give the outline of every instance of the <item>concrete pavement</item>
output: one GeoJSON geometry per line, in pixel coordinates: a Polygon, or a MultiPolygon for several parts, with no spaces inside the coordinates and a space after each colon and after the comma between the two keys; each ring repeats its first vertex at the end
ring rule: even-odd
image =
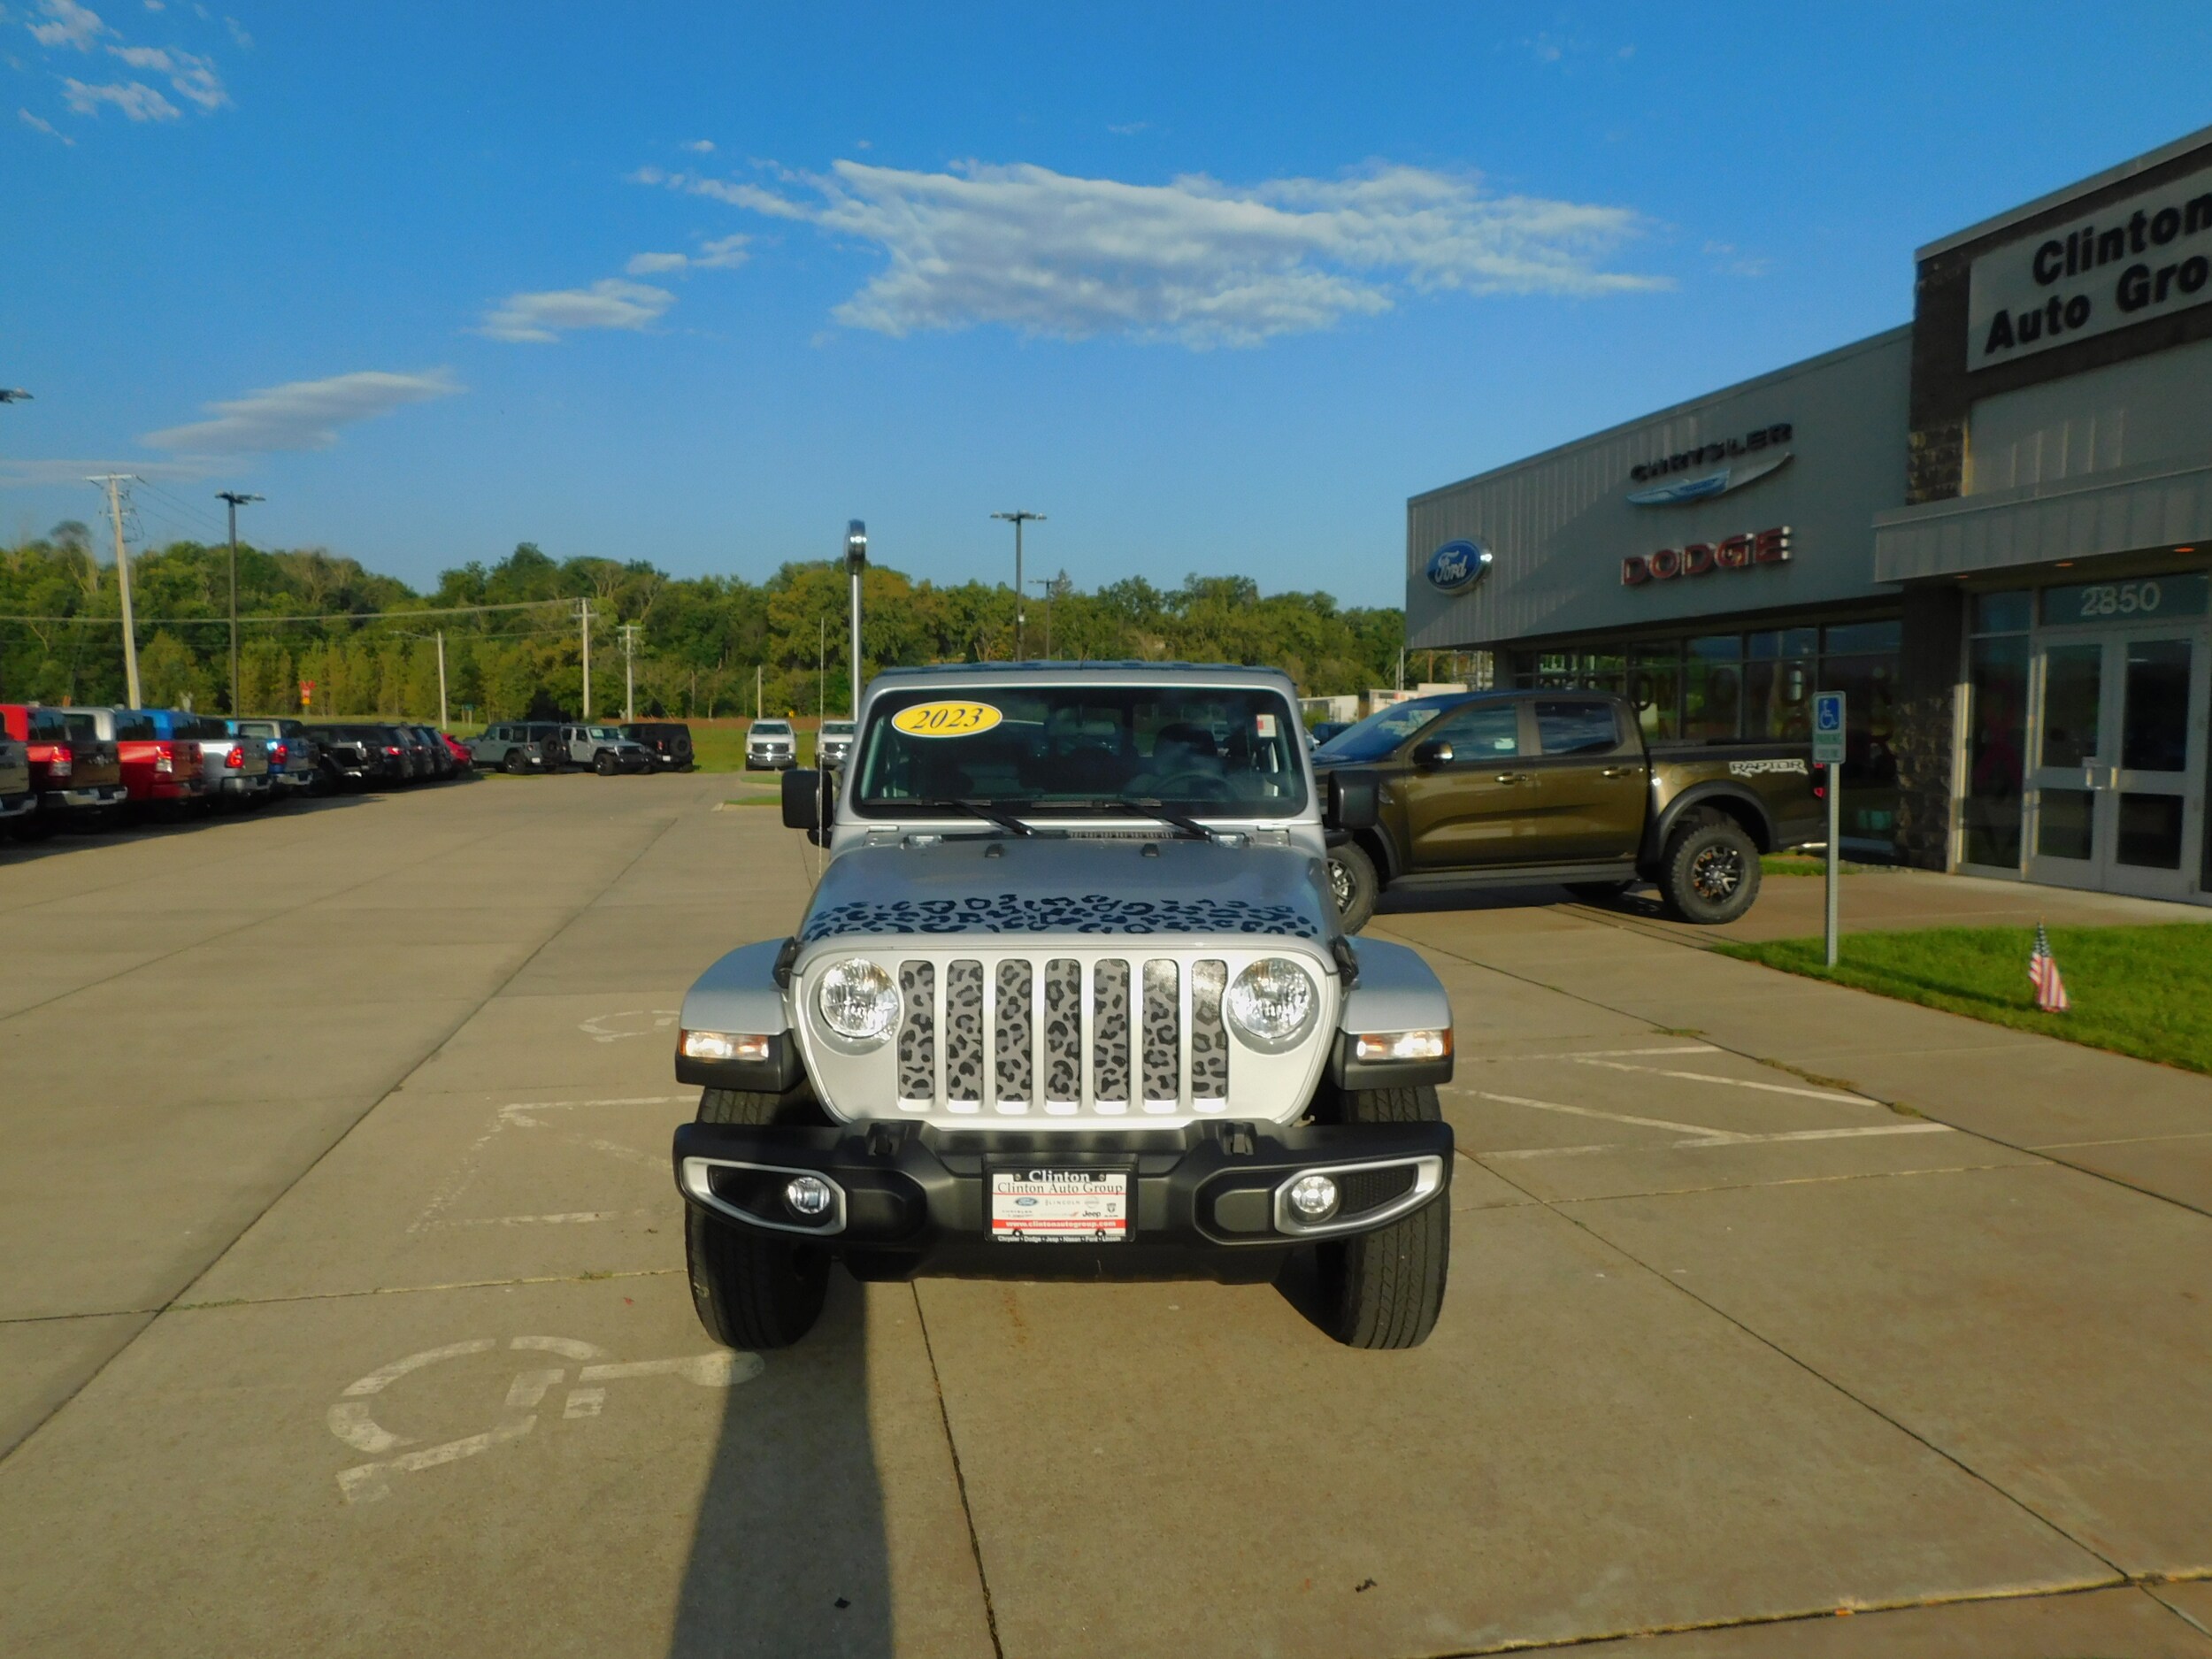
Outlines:
{"type": "Polygon", "coordinates": [[[1460,1024],[1454,1279],[1437,1335],[1410,1355],[1342,1351],[1269,1286],[840,1283],[822,1330],[787,1354],[721,1355],[692,1319],[664,1147],[692,1102],[668,1079],[669,1024],[685,984],[732,942],[788,931],[810,885],[810,850],[760,810],[714,812],[730,779],[485,780],[123,841],[0,853],[0,1647],[10,1652],[1435,1655],[1632,1637],[1655,1655],[2212,1654],[2212,1082],[1690,952],[1626,919],[1562,904],[1387,913],[1373,930],[1416,942],[1447,977],[1460,1024]]]}

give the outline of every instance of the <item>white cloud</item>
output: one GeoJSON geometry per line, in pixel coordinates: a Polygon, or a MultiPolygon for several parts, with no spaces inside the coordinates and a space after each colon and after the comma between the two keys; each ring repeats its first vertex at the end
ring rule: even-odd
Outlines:
{"type": "Polygon", "coordinates": [[[27,27],[38,43],[50,48],[67,44],[81,51],[89,50],[97,37],[112,32],[96,13],[73,0],[41,0],[38,11],[49,21],[27,23],[27,27]]]}
{"type": "Polygon", "coordinates": [[[644,275],[674,273],[703,269],[733,269],[746,263],[750,257],[748,247],[751,238],[740,233],[703,243],[699,253],[689,255],[670,252],[647,252],[634,256],[625,267],[629,275],[644,275]]]}
{"type": "Polygon", "coordinates": [[[1039,166],[967,165],[932,174],[840,160],[827,176],[778,175],[807,193],[786,195],[753,184],[645,169],[632,177],[874,245],[887,265],[833,313],[842,323],[892,334],[995,322],[1030,334],[1077,337],[1118,332],[1194,346],[1251,345],[1273,335],[1325,328],[1347,315],[1387,311],[1402,290],[1596,296],[1666,286],[1665,279],[1600,270],[1597,262],[1640,233],[1642,221],[1630,210],[1483,192],[1472,177],[1386,165],[1344,180],[1281,179],[1238,188],[1197,174],[1157,186],[1071,177],[1039,166]]]}
{"type": "Polygon", "coordinates": [[[687,150],[702,154],[712,153],[717,148],[712,141],[702,138],[683,142],[680,147],[687,150]]]}
{"type": "Polygon", "coordinates": [[[165,0],[143,0],[145,9],[150,12],[159,12],[165,10],[165,0]]]}
{"type": "Polygon", "coordinates": [[[211,60],[182,50],[151,47],[110,45],[108,51],[132,67],[168,75],[174,89],[205,111],[211,111],[231,102],[211,60]]]}
{"type": "Polygon", "coordinates": [[[160,449],[215,454],[327,449],[335,443],[340,426],[388,413],[405,405],[458,394],[464,390],[443,369],[419,374],[360,372],[257,390],[238,400],[208,405],[214,419],[148,434],[142,441],[160,449]]]}
{"type": "Polygon", "coordinates": [[[63,81],[65,98],[72,111],[81,115],[96,116],[103,104],[112,104],[134,122],[177,119],[182,113],[160,93],[139,81],[88,85],[71,77],[63,81]]]}
{"type": "Polygon", "coordinates": [[[60,133],[52,124],[31,111],[27,108],[19,108],[19,117],[25,123],[35,130],[58,139],[66,146],[73,146],[75,142],[73,138],[60,133]]]}
{"type": "MultiPolygon", "coordinates": [[[[241,50],[250,50],[253,45],[253,38],[236,19],[227,15],[223,20],[233,41],[241,50]]],[[[203,8],[202,16],[206,15],[203,8]]]]}
{"type": "Polygon", "coordinates": [[[546,342],[557,340],[562,331],[590,329],[641,329],[649,326],[674,303],[675,296],[666,289],[609,277],[583,288],[514,294],[487,313],[479,332],[496,340],[521,342],[546,342]]]}

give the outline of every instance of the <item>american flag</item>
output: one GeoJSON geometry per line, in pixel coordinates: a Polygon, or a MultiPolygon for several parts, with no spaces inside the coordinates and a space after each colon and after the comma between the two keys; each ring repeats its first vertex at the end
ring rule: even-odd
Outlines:
{"type": "Polygon", "coordinates": [[[2051,951],[2045,926],[2039,920],[2029,964],[2029,976],[2034,990],[2036,1005],[2039,1010],[2048,1012],[2066,1011],[2070,1006],[2060,970],[2051,951]]]}

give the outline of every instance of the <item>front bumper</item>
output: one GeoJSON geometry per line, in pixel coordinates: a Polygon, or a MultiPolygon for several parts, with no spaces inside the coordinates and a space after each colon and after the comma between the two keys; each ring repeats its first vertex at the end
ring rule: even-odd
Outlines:
{"type": "Polygon", "coordinates": [[[790,770],[795,765],[795,755],[789,751],[772,751],[757,752],[748,749],[745,764],[747,770],[790,770]]]}
{"type": "Polygon", "coordinates": [[[1286,1254],[1303,1244],[1371,1231],[1448,1197],[1454,1145],[1450,1126],[1439,1122],[1322,1126],[1214,1123],[1151,1132],[959,1132],[878,1119],[821,1128],[687,1124],[676,1129],[673,1153],[677,1185],[687,1203],[710,1218],[764,1238],[814,1240],[864,1280],[919,1277],[1183,1279],[1262,1283],[1275,1277],[1286,1254]],[[1133,1171],[1128,1239],[1114,1243],[1007,1244],[989,1237],[989,1174],[1036,1168],[1133,1171]],[[1320,1171],[1337,1178],[1345,1199],[1338,1213],[1317,1226],[1301,1226],[1282,1195],[1296,1177],[1320,1171]],[[797,1174],[814,1174],[832,1183],[836,1200],[823,1217],[807,1222],[783,1206],[783,1187],[797,1174]]]}

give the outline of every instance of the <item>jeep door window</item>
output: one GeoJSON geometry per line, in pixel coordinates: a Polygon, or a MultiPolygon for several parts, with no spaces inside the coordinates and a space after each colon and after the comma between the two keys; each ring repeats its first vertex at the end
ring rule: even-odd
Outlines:
{"type": "Polygon", "coordinates": [[[1456,697],[1446,695],[1407,700],[1379,710],[1334,735],[1315,751],[1317,764],[1338,763],[1365,764],[1383,759],[1397,749],[1409,739],[1459,703],[1456,697]]]}
{"type": "Polygon", "coordinates": [[[1304,774],[1297,758],[1296,718],[1280,695],[1259,689],[1088,686],[915,689],[878,698],[860,744],[855,804],[863,816],[897,817],[902,803],[969,801],[1071,814],[1110,809],[1110,803],[1145,801],[1201,816],[1291,818],[1305,807],[1304,774]],[[928,703],[985,710],[990,723],[953,736],[899,730],[897,714],[928,703]]]}

